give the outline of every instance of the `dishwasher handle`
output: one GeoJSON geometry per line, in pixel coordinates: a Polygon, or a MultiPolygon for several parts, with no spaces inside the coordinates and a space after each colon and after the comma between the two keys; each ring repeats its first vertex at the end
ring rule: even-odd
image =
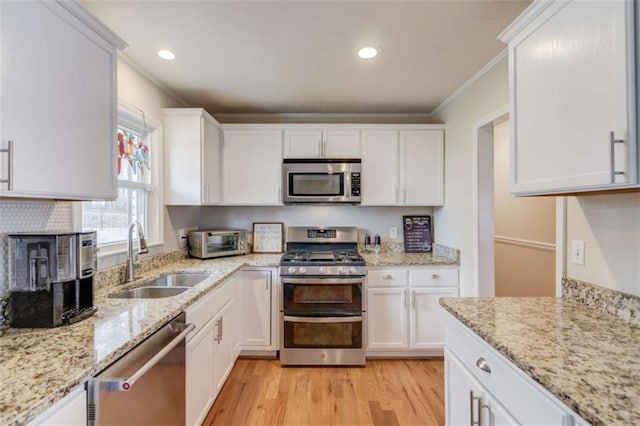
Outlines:
{"type": "Polygon", "coordinates": [[[191,331],[195,329],[195,325],[190,323],[185,324],[172,324],[171,327],[178,327],[183,328],[181,332],[134,373],[128,378],[106,378],[100,379],[101,384],[105,385],[107,390],[112,391],[129,391],[135,383],[138,380],[159,362],[167,354],[177,346],[191,331]]]}

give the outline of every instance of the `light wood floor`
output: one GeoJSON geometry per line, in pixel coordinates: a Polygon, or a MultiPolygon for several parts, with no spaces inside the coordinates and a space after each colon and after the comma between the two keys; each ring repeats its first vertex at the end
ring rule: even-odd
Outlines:
{"type": "Polygon", "coordinates": [[[366,425],[444,425],[444,363],[442,359],[428,360],[368,360],[366,368],[336,367],[280,367],[278,360],[240,359],[236,364],[215,403],[205,420],[204,425],[320,425],[324,426],[335,425],[355,426],[366,425]]]}

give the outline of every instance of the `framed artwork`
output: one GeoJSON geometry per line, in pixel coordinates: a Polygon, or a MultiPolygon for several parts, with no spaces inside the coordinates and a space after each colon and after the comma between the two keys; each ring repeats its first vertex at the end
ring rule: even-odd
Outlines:
{"type": "Polygon", "coordinates": [[[255,253],[282,253],[284,246],[284,224],[276,222],[265,223],[259,222],[253,222],[253,247],[252,251],[255,253]]]}

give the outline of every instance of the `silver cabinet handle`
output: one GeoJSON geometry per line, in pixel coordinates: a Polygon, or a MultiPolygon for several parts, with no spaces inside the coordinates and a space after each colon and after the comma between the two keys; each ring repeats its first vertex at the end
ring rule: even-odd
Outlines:
{"type": "Polygon", "coordinates": [[[0,183],[7,183],[7,191],[12,191],[13,187],[13,141],[9,140],[7,143],[7,149],[0,149],[0,153],[5,153],[8,155],[7,166],[7,179],[0,179],[0,183]]]}
{"type": "Polygon", "coordinates": [[[440,277],[440,275],[435,273],[433,274],[432,275],[432,279],[439,279],[440,277]]]}
{"type": "Polygon", "coordinates": [[[324,138],[322,141],[322,157],[325,158],[326,158],[326,141],[324,138]]]}
{"type": "Polygon", "coordinates": [[[216,321],[217,330],[217,334],[214,338],[214,342],[215,340],[218,344],[219,343],[222,341],[223,330],[222,332],[223,324],[222,318],[221,318],[216,321]]]}
{"type": "Polygon", "coordinates": [[[481,411],[480,413],[482,407],[481,402],[481,398],[479,397],[475,397],[473,392],[471,389],[470,394],[470,426],[481,426],[482,424],[481,415],[481,411]],[[474,403],[477,399],[478,403],[478,419],[476,420],[475,418],[474,403]]]}
{"type": "Polygon", "coordinates": [[[610,131],[610,182],[615,184],[615,176],[620,175],[625,175],[625,171],[617,171],[615,168],[615,144],[624,144],[626,140],[622,139],[615,139],[614,131],[610,131]]]}
{"type": "Polygon", "coordinates": [[[405,295],[404,300],[404,304],[405,310],[408,306],[408,291],[406,291],[404,297],[405,295]]]}
{"type": "Polygon", "coordinates": [[[574,419],[572,415],[568,414],[562,417],[562,426],[574,426],[574,419]]]}
{"type": "Polygon", "coordinates": [[[492,370],[491,369],[488,363],[484,358],[480,357],[476,362],[476,366],[483,371],[488,372],[486,373],[491,373],[492,370]]]}
{"type": "Polygon", "coordinates": [[[412,306],[415,311],[416,308],[416,298],[415,289],[411,294],[412,306]]]}
{"type": "Polygon", "coordinates": [[[391,274],[385,274],[382,278],[386,280],[390,280],[394,278],[393,277],[391,274]]]}

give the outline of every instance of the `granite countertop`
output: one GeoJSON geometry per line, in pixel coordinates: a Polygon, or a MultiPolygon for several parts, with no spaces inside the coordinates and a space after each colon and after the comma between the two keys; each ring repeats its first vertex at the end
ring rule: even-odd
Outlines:
{"type": "Polygon", "coordinates": [[[369,266],[408,266],[431,265],[452,265],[459,266],[459,258],[442,256],[435,253],[415,253],[393,252],[383,252],[377,253],[360,251],[368,267],[369,266]]]}
{"type": "Polygon", "coordinates": [[[9,329],[0,339],[0,353],[2,357],[0,368],[0,424],[4,426],[28,423],[71,391],[108,366],[198,299],[217,286],[239,269],[246,266],[274,267],[278,265],[281,255],[248,255],[214,260],[182,260],[145,274],[135,282],[127,285],[105,286],[96,291],[95,303],[99,310],[94,316],[72,325],[49,329],[9,329]],[[178,271],[201,272],[211,272],[211,277],[194,287],[177,296],[161,299],[111,299],[107,295],[138,285],[155,276],[178,271]]]}
{"type": "Polygon", "coordinates": [[[593,424],[640,424],[640,328],[616,316],[598,311],[576,301],[564,298],[444,298],[439,301],[443,307],[531,377],[587,421],[593,424]]]}

